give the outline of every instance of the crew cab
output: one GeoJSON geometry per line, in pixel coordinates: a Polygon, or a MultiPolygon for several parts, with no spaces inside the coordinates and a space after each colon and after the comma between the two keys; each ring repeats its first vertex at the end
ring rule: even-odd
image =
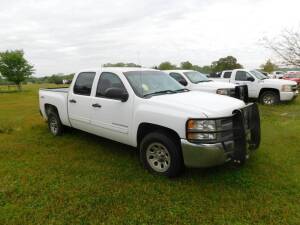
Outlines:
{"type": "Polygon", "coordinates": [[[47,122],[52,135],[62,135],[65,126],[78,129],[137,148],[140,154],[140,159],[144,166],[151,172],[170,177],[177,176],[185,166],[190,167],[210,167],[232,161],[236,163],[243,164],[253,150],[258,149],[260,142],[260,119],[257,105],[252,103],[246,105],[243,101],[231,97],[202,92],[192,91],[186,89],[172,78],[161,71],[143,68],[104,68],[79,71],[75,76],[69,88],[55,89],[39,89],[39,101],[41,114],[47,122]]]}
{"type": "Polygon", "coordinates": [[[255,70],[239,69],[229,70],[224,71],[220,74],[218,76],[214,76],[213,80],[226,82],[233,83],[241,85],[243,84],[248,86],[248,92],[249,98],[258,99],[261,103],[269,105],[275,104],[281,101],[290,101],[298,96],[297,83],[293,81],[284,80],[280,79],[270,79],[259,71],[255,70]]]}
{"type": "Polygon", "coordinates": [[[165,70],[162,72],[167,72],[170,76],[188,89],[197,91],[201,91],[213,93],[230,96],[233,97],[240,99],[246,102],[248,101],[248,94],[247,85],[236,85],[236,84],[220,82],[211,80],[212,79],[207,78],[207,76],[197,71],[189,70],[165,70]]]}

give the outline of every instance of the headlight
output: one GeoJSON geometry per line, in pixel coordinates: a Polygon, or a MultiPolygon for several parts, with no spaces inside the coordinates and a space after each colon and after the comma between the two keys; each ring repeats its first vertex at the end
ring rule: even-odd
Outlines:
{"type": "Polygon", "coordinates": [[[203,140],[215,140],[216,138],[216,133],[210,133],[217,131],[216,125],[216,121],[214,120],[196,120],[192,119],[187,122],[187,139],[192,141],[203,140]]]}
{"type": "Polygon", "coordinates": [[[191,119],[187,121],[186,126],[186,137],[188,141],[193,142],[199,143],[200,142],[205,143],[220,142],[230,140],[232,140],[233,134],[233,121],[232,117],[224,117],[226,118],[212,119],[191,119]]]}
{"type": "Polygon", "coordinates": [[[187,124],[187,127],[189,131],[200,131],[204,132],[207,131],[216,131],[216,121],[214,120],[189,120],[187,124]]]}
{"type": "Polygon", "coordinates": [[[282,91],[285,92],[292,92],[292,86],[290,85],[283,85],[282,87],[282,91]]]}
{"type": "Polygon", "coordinates": [[[230,95],[230,89],[218,89],[216,92],[217,94],[224,95],[230,95]]]}

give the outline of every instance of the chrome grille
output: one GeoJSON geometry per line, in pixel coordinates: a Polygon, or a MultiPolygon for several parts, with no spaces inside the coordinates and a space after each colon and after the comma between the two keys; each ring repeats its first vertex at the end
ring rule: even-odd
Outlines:
{"type": "Polygon", "coordinates": [[[234,97],[236,96],[236,92],[235,89],[229,89],[229,96],[234,97]]]}
{"type": "Polygon", "coordinates": [[[232,133],[233,126],[233,122],[232,117],[228,118],[225,118],[221,120],[221,130],[225,130],[224,132],[220,133],[222,141],[223,140],[229,140],[233,138],[233,131],[232,133]]]}

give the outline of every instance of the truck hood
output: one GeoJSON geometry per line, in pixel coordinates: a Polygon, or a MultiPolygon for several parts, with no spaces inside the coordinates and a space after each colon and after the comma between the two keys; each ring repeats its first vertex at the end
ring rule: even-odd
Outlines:
{"type": "Polygon", "coordinates": [[[214,88],[217,90],[218,89],[226,89],[235,88],[236,85],[232,84],[233,83],[228,83],[215,81],[212,81],[208,82],[202,82],[195,84],[194,83],[195,87],[199,87],[199,88],[203,87],[214,88]]]}
{"type": "Polygon", "coordinates": [[[172,108],[180,113],[184,113],[189,117],[204,117],[202,116],[211,117],[221,117],[230,116],[234,110],[244,107],[245,103],[242,101],[231,97],[214,94],[205,92],[195,91],[190,91],[188,92],[172,94],[169,94],[154,96],[148,99],[151,103],[161,108],[165,107],[168,109],[172,108]]]}
{"type": "Polygon", "coordinates": [[[279,79],[266,79],[262,81],[264,82],[263,83],[267,84],[280,85],[294,85],[298,84],[294,81],[279,79]]]}

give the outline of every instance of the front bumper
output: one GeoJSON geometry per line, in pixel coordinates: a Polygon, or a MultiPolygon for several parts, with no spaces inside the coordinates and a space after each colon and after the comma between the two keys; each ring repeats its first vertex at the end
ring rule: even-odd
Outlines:
{"type": "Polygon", "coordinates": [[[229,138],[225,138],[221,140],[214,143],[192,143],[185,139],[181,139],[181,146],[183,155],[184,163],[187,167],[210,167],[222,164],[229,161],[233,160],[238,161],[242,163],[246,160],[251,150],[254,150],[258,148],[260,144],[260,120],[258,108],[256,104],[250,103],[244,109],[235,110],[231,118],[233,123],[232,134],[229,138]]]}
{"type": "Polygon", "coordinates": [[[233,152],[233,141],[227,143],[223,145],[223,143],[207,144],[197,144],[191,143],[185,139],[181,139],[181,144],[183,155],[184,160],[184,164],[188,167],[210,167],[222,164],[226,162],[231,160],[231,156],[233,152]]]}
{"type": "Polygon", "coordinates": [[[280,92],[280,100],[283,101],[289,101],[294,99],[295,98],[299,95],[299,91],[297,90],[296,90],[292,92],[280,92]]]}

